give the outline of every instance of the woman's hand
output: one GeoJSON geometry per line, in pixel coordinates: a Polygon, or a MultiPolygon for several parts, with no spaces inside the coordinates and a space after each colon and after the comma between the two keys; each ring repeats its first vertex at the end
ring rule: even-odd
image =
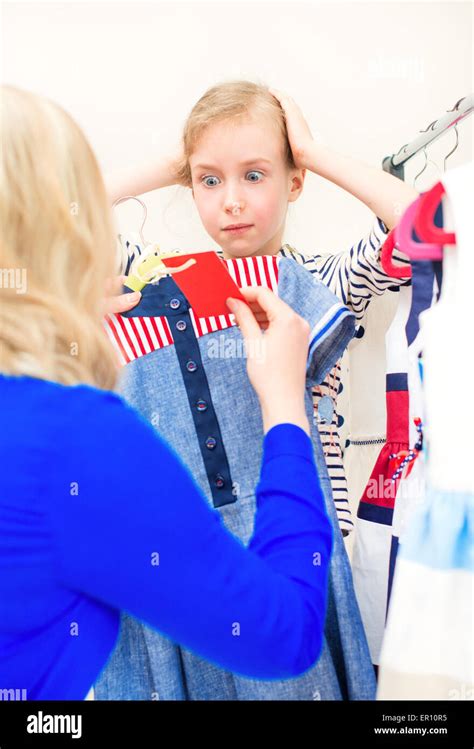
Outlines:
{"type": "Polygon", "coordinates": [[[237,322],[245,339],[248,376],[260,400],[265,433],[274,425],[281,423],[292,423],[298,425],[309,434],[309,425],[304,406],[305,381],[310,329],[309,324],[271,291],[263,287],[248,287],[240,290],[250,306],[238,300],[228,298],[227,303],[237,322]]]}
{"type": "Polygon", "coordinates": [[[118,314],[129,310],[136,306],[141,298],[141,292],[125,293],[120,293],[127,276],[121,275],[111,279],[107,279],[106,283],[104,305],[103,304],[104,315],[117,313],[118,314]]]}
{"type": "Polygon", "coordinates": [[[289,141],[293,156],[296,168],[305,169],[312,169],[312,154],[315,144],[314,138],[301,110],[292,98],[286,94],[270,87],[269,91],[279,102],[284,112],[289,141]]]}

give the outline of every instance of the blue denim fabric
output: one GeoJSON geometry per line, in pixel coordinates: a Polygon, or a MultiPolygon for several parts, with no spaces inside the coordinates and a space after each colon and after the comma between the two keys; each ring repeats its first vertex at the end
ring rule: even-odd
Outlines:
{"type": "MultiPolygon", "coordinates": [[[[263,681],[244,678],[217,668],[164,637],[123,612],[118,643],[95,686],[95,698],[101,700],[309,700],[375,699],[375,679],[353,586],[351,569],[339,527],[329,479],[317,427],[314,423],[310,385],[319,383],[342,354],[354,332],[354,317],[327,288],[293,260],[282,259],[279,266],[278,295],[309,321],[312,331],[312,343],[308,365],[306,408],[312,431],[314,449],[327,509],[334,531],[334,548],[330,566],[328,607],[323,651],[317,663],[302,676],[285,681],[263,681]],[[329,318],[334,324],[320,326],[320,321],[329,318]]],[[[199,355],[193,354],[198,370],[187,375],[179,345],[170,345],[130,362],[124,370],[120,389],[125,398],[156,427],[187,464],[211,505],[216,507],[228,529],[246,545],[252,536],[255,511],[255,488],[258,483],[261,463],[263,430],[259,402],[247,376],[245,358],[224,353],[241,350],[241,333],[233,327],[197,338],[199,355]],[[229,500],[222,505],[216,504],[217,488],[211,486],[214,476],[201,443],[209,436],[205,429],[214,422],[217,418],[231,480],[231,493],[226,477],[222,488],[229,500]],[[202,431],[193,408],[203,386],[208,387],[206,415],[211,417],[202,431]]],[[[170,278],[159,291],[177,298],[179,292],[170,278]]],[[[186,304],[181,295],[180,315],[186,314],[186,304]]],[[[158,293],[156,315],[163,314],[158,293]]],[[[175,340],[178,335],[169,319],[175,340]]],[[[154,470],[150,465],[150,481],[154,470]]],[[[138,305],[135,314],[142,314],[138,305]]]]}

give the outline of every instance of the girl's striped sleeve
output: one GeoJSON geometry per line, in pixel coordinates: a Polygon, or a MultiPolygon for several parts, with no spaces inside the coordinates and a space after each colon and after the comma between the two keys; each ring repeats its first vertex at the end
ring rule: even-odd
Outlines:
{"type": "MultiPolygon", "coordinates": [[[[408,285],[412,282],[407,278],[399,278],[388,275],[381,266],[380,255],[388,230],[383,221],[377,217],[368,235],[346,250],[338,253],[305,256],[295,252],[296,258],[309,271],[318,275],[319,279],[354,312],[357,320],[361,321],[373,297],[381,295],[384,291],[395,286],[408,285]]],[[[395,249],[392,258],[395,265],[409,268],[410,262],[406,255],[395,249]]]]}

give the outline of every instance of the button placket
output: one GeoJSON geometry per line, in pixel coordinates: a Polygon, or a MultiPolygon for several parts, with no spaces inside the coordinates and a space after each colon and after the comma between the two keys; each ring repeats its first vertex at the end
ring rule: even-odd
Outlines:
{"type": "Polygon", "coordinates": [[[175,282],[170,279],[167,289],[166,310],[165,315],[174,333],[174,344],[194,424],[197,439],[212,497],[214,508],[237,502],[237,497],[232,491],[232,477],[216,414],[213,405],[211,395],[198,341],[192,322],[187,299],[182,297],[175,282]]]}

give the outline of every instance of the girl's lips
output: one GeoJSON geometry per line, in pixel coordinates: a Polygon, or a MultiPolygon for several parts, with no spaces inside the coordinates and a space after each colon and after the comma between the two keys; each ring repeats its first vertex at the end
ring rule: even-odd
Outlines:
{"type": "Polygon", "coordinates": [[[233,235],[235,234],[236,235],[241,234],[245,232],[249,229],[252,228],[252,225],[247,225],[242,227],[236,228],[225,229],[223,230],[233,235]]]}

